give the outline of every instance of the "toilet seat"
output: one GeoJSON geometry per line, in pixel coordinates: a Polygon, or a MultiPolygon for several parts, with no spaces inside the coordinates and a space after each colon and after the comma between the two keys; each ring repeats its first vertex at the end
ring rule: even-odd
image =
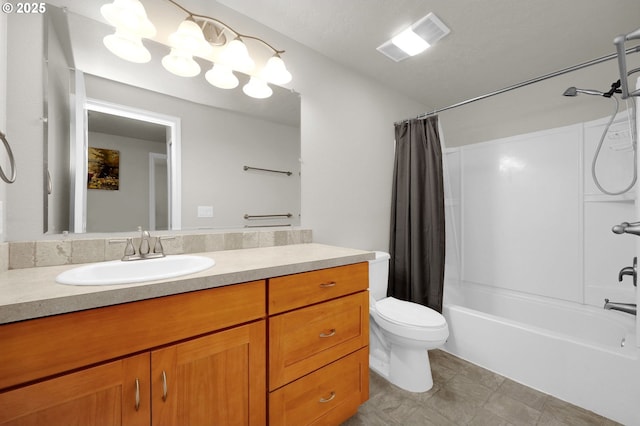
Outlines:
{"type": "Polygon", "coordinates": [[[414,327],[427,328],[441,328],[446,325],[446,320],[442,315],[434,310],[422,305],[416,303],[400,300],[392,297],[388,297],[376,302],[375,306],[377,313],[386,320],[401,325],[409,325],[414,327]]]}

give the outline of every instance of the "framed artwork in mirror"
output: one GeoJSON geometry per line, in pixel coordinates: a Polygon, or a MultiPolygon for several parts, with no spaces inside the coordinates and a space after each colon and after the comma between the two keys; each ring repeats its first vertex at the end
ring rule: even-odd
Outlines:
{"type": "Polygon", "coordinates": [[[116,150],[102,148],[88,147],[88,163],[87,167],[88,177],[87,189],[114,190],[119,190],[119,174],[120,152],[116,150]]]}

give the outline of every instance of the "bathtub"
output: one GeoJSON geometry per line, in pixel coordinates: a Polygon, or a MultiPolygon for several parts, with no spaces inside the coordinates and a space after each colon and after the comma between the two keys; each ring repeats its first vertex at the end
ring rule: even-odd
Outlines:
{"type": "Polygon", "coordinates": [[[450,334],[444,350],[471,362],[533,388],[627,425],[640,425],[640,350],[635,344],[635,317],[631,315],[568,302],[542,298],[469,283],[447,285],[443,313],[448,322],[450,334]]]}

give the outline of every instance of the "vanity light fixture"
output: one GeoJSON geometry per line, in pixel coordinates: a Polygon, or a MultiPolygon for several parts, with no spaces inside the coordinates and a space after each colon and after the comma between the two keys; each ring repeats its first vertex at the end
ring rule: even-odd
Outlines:
{"type": "MultiPolygon", "coordinates": [[[[278,50],[260,38],[238,32],[220,20],[191,12],[173,0],[167,0],[187,14],[187,17],[169,37],[170,52],[162,60],[163,67],[173,74],[184,77],[192,77],[200,74],[201,68],[194,56],[213,62],[213,66],[205,75],[206,80],[215,87],[226,89],[234,89],[240,83],[234,72],[240,72],[250,75],[250,80],[243,88],[243,92],[249,96],[257,98],[268,98],[273,92],[268,83],[281,85],[290,82],[292,77],[281,57],[283,50],[278,50]],[[255,62],[250,55],[244,40],[254,40],[274,53],[262,68],[257,71],[255,62]],[[220,46],[220,54],[214,55],[214,46],[220,46]]],[[[107,21],[116,28],[115,34],[106,36],[103,41],[109,50],[117,56],[132,62],[143,63],[151,60],[151,55],[142,43],[142,38],[150,38],[156,35],[155,27],[148,19],[142,3],[138,0],[113,0],[112,4],[102,5],[101,12],[107,21]]]]}
{"type": "Polygon", "coordinates": [[[145,63],[150,61],[151,57],[149,52],[142,43],[142,38],[149,38],[155,36],[156,32],[155,26],[148,19],[143,5],[137,0],[115,0],[110,4],[106,4],[101,7],[101,13],[106,20],[116,28],[115,33],[107,36],[102,41],[108,49],[117,56],[126,60],[137,63],[145,63]]]}

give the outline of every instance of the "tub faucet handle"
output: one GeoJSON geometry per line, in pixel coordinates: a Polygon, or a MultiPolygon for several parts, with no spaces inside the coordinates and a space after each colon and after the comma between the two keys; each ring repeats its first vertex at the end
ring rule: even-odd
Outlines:
{"type": "Polygon", "coordinates": [[[622,268],[619,273],[619,282],[622,282],[624,276],[627,275],[632,276],[633,282],[634,287],[637,287],[637,257],[633,257],[633,265],[631,266],[622,268]]]}
{"type": "Polygon", "coordinates": [[[640,236],[640,222],[635,222],[631,223],[627,222],[623,222],[620,224],[612,227],[612,232],[617,234],[621,234],[625,233],[632,234],[640,236]]]}

